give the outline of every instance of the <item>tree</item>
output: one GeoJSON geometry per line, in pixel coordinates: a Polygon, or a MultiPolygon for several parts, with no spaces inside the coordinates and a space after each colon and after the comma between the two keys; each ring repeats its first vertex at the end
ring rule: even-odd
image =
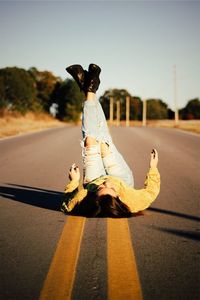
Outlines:
{"type": "Polygon", "coordinates": [[[120,113],[121,111],[120,119],[125,121],[126,117],[126,96],[130,96],[130,119],[135,120],[141,120],[142,118],[142,102],[140,98],[135,96],[131,96],[129,92],[127,90],[123,89],[114,89],[112,90],[108,90],[100,97],[100,101],[102,105],[106,118],[107,119],[109,119],[110,99],[110,97],[113,97],[114,103],[114,118],[116,118],[116,105],[117,101],[120,101],[120,113]]]}
{"type": "Polygon", "coordinates": [[[68,79],[64,80],[66,81],[60,82],[56,84],[51,96],[51,102],[53,103],[57,103],[58,105],[58,113],[57,117],[61,120],[72,121],[77,122],[79,121],[82,109],[83,95],[83,94],[79,89],[77,85],[74,80],[68,79]]]}
{"type": "Polygon", "coordinates": [[[162,101],[163,100],[157,99],[149,99],[147,102],[147,118],[150,119],[167,119],[168,115],[168,109],[167,104],[162,101]]]}
{"type": "Polygon", "coordinates": [[[49,113],[49,109],[51,105],[51,95],[54,89],[57,82],[61,82],[61,80],[60,78],[53,75],[52,72],[46,71],[39,71],[35,68],[33,67],[28,70],[28,71],[34,80],[36,84],[37,92],[37,98],[43,109],[44,110],[49,113]]]}
{"type": "Polygon", "coordinates": [[[125,119],[126,108],[125,105],[126,100],[126,96],[131,95],[124,89],[114,89],[110,90],[106,90],[104,94],[100,97],[100,101],[106,117],[106,119],[109,119],[110,109],[110,97],[113,97],[114,103],[114,118],[116,118],[116,109],[117,101],[120,101],[120,110],[121,114],[120,118],[123,119],[125,119]]]}
{"type": "Polygon", "coordinates": [[[14,110],[21,111],[19,112],[24,113],[29,110],[33,109],[36,98],[36,88],[35,83],[33,79],[27,71],[23,69],[15,67],[10,67],[6,68],[0,69],[0,97],[1,107],[8,107],[14,110]]]}
{"type": "Polygon", "coordinates": [[[169,108],[168,107],[168,111],[167,116],[168,114],[168,119],[174,119],[175,117],[175,112],[169,108]]]}
{"type": "Polygon", "coordinates": [[[190,100],[184,108],[180,110],[180,114],[182,119],[200,119],[200,100],[199,98],[195,98],[195,99],[190,100]]]}
{"type": "Polygon", "coordinates": [[[0,78],[0,109],[1,109],[5,108],[8,104],[7,100],[6,99],[6,88],[5,84],[4,79],[1,75],[0,78]]]}
{"type": "Polygon", "coordinates": [[[130,106],[130,119],[133,120],[142,120],[142,112],[143,106],[142,101],[140,97],[131,97],[130,106]]]}

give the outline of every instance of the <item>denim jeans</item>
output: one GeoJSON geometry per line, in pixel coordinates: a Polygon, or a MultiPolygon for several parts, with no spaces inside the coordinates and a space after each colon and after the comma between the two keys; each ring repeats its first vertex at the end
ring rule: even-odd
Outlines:
{"type": "Polygon", "coordinates": [[[83,139],[81,142],[83,161],[83,180],[85,184],[92,181],[97,178],[102,176],[109,175],[120,178],[130,186],[133,187],[134,183],[132,172],[122,156],[118,151],[113,143],[101,105],[98,100],[86,100],[83,105],[82,126],[82,133],[83,139]],[[111,153],[103,158],[101,156],[100,145],[102,141],[107,144],[111,153]],[[95,138],[98,143],[89,147],[84,147],[84,142],[87,136],[95,138]]]}

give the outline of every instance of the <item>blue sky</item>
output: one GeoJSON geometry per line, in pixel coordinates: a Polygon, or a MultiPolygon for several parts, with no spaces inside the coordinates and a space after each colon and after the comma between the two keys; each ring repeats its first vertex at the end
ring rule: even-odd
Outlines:
{"type": "Polygon", "coordinates": [[[15,66],[27,69],[34,66],[39,70],[49,70],[63,79],[72,77],[64,70],[67,66],[76,63],[80,64],[86,69],[91,62],[98,64],[102,69],[100,87],[98,91],[98,96],[102,95],[106,89],[115,88],[123,88],[128,90],[132,95],[139,96],[143,99],[153,97],[163,99],[173,110],[174,106],[174,80],[173,71],[176,64],[177,94],[178,106],[182,107],[191,99],[200,96],[200,1],[4,1],[0,0],[0,67],[15,66]]]}

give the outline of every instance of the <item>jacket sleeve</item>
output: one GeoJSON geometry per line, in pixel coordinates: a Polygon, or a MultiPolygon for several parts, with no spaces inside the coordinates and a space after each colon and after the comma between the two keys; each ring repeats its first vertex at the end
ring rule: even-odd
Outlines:
{"type": "Polygon", "coordinates": [[[65,213],[72,211],[73,209],[76,205],[77,204],[83,200],[83,199],[87,194],[87,190],[83,189],[82,188],[79,192],[79,181],[71,180],[67,185],[64,192],[63,199],[61,206],[61,211],[63,211],[65,213]]]}
{"type": "Polygon", "coordinates": [[[160,175],[158,169],[154,167],[155,168],[150,168],[149,172],[147,174],[143,189],[136,190],[132,188],[129,188],[127,192],[127,200],[123,202],[128,206],[131,211],[131,212],[135,213],[143,210],[149,207],[151,204],[157,197],[159,193],[160,189],[160,175]]]}
{"type": "Polygon", "coordinates": [[[65,188],[65,193],[68,193],[73,192],[77,187],[78,189],[79,183],[79,181],[75,180],[71,180],[67,185],[65,188]]]}

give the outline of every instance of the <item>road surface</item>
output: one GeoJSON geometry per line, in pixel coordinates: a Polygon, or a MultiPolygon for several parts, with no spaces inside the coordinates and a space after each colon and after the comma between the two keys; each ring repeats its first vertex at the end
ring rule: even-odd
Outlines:
{"type": "Polygon", "coordinates": [[[80,140],[81,136],[79,126],[74,126],[48,130],[0,140],[0,177],[1,213],[0,217],[1,235],[1,299],[25,300],[48,299],[112,299],[177,300],[199,300],[199,238],[200,158],[200,136],[172,129],[111,127],[111,131],[115,144],[133,170],[136,188],[142,188],[146,173],[148,169],[150,152],[154,146],[159,152],[159,168],[161,175],[161,191],[159,197],[143,215],[122,220],[102,219],[87,219],[80,217],[66,216],[59,211],[59,207],[63,190],[68,179],[68,169],[74,161],[81,166],[80,140]]]}

